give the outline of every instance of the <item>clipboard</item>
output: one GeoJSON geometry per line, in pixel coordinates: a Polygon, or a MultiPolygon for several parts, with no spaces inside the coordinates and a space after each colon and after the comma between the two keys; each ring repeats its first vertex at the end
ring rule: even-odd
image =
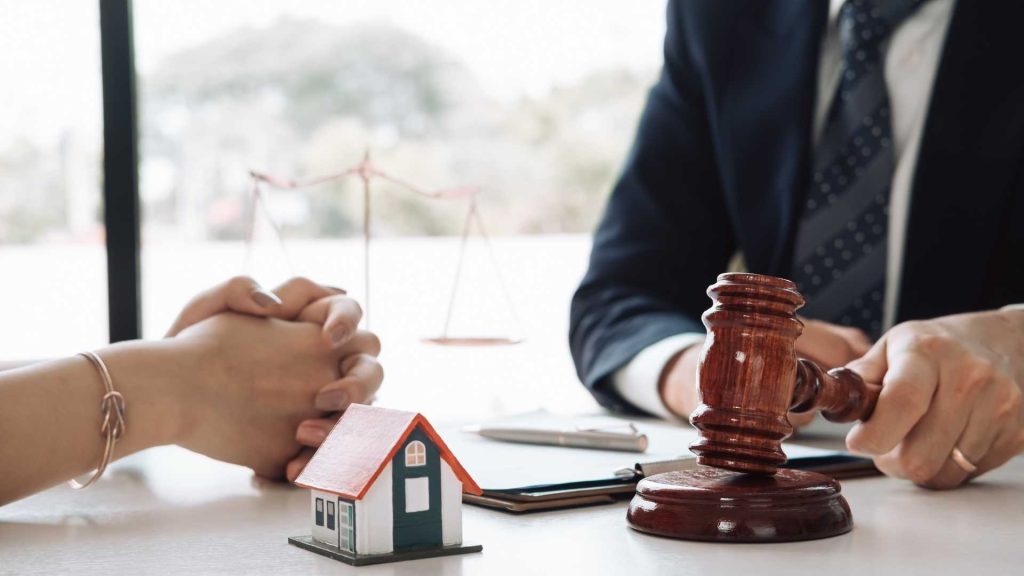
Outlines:
{"type": "MultiPolygon", "coordinates": [[[[686,448],[697,438],[695,429],[654,419],[625,419],[613,416],[579,418],[552,415],[546,412],[530,412],[505,420],[520,425],[542,421],[546,424],[608,426],[610,421],[631,422],[651,440],[648,452],[638,454],[581,448],[524,444],[499,441],[461,432],[461,427],[444,430],[446,442],[484,491],[481,496],[463,494],[463,501],[469,504],[515,513],[520,513],[613,503],[631,497],[639,480],[647,476],[669,471],[690,469],[696,466],[696,459],[686,448]]],[[[852,456],[843,452],[786,444],[784,448],[790,457],[787,467],[816,471],[839,479],[878,474],[871,460],[852,456]]]]}

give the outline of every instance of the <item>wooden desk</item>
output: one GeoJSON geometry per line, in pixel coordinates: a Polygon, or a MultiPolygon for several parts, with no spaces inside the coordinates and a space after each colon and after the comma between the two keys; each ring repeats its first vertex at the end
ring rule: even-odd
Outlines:
{"type": "Polygon", "coordinates": [[[625,523],[625,503],[519,516],[467,506],[464,513],[466,540],[484,544],[484,553],[377,566],[353,568],[287,545],[286,537],[308,532],[308,495],[285,485],[256,483],[247,471],[171,447],[149,451],[118,462],[99,485],[78,494],[63,486],[0,509],[0,574],[291,574],[586,574],[590,575],[691,574],[959,574],[1020,574],[1024,561],[1024,456],[966,488],[944,493],[925,491],[908,483],[881,477],[846,481],[843,489],[854,511],[856,526],[852,534],[813,542],[767,545],[731,545],[681,542],[647,536],[630,530],[625,523]]]}

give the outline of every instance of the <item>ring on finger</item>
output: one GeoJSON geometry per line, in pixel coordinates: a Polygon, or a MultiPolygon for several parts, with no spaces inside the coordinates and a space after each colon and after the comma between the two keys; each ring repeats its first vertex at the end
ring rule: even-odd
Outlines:
{"type": "Polygon", "coordinates": [[[969,474],[973,473],[977,470],[977,466],[968,459],[967,459],[963,453],[958,447],[954,447],[950,455],[951,459],[963,470],[969,474]]]}

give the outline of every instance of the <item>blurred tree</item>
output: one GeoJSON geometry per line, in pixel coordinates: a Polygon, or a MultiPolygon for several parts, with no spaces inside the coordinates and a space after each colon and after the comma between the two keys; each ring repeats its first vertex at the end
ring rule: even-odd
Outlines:
{"type": "Polygon", "coordinates": [[[20,139],[13,142],[0,153],[0,204],[0,244],[36,242],[52,233],[66,229],[65,201],[60,156],[39,149],[28,141],[20,139]]]}
{"type": "MultiPolygon", "coordinates": [[[[241,29],[168,58],[143,82],[144,192],[154,200],[147,208],[147,219],[174,227],[173,234],[193,238],[240,238],[248,191],[245,175],[251,168],[291,178],[333,173],[357,162],[367,147],[384,170],[426,189],[471,185],[483,187],[481,208],[494,233],[587,232],[593,227],[629,143],[649,76],[619,69],[590,74],[541,98],[498,103],[485,97],[470,72],[452,57],[408,32],[380,23],[339,27],[308,20],[282,19],[263,29],[241,29]],[[146,178],[167,170],[146,170],[146,165],[174,165],[171,178],[146,178]]],[[[289,236],[349,236],[359,232],[363,200],[355,181],[305,190],[300,197],[290,197],[277,220],[289,236]]],[[[375,230],[382,234],[418,235],[453,234],[460,230],[464,207],[456,203],[424,201],[381,185],[374,187],[375,230]]]]}
{"type": "Polygon", "coordinates": [[[402,137],[435,134],[444,129],[445,114],[458,102],[463,91],[472,91],[475,84],[467,71],[442,52],[409,33],[388,25],[370,23],[340,28],[308,20],[284,18],[265,29],[242,29],[169,58],[147,83],[147,93],[155,105],[170,100],[191,105],[228,100],[246,100],[262,96],[280,102],[280,113],[303,135],[308,135],[331,116],[357,117],[370,127],[393,127],[402,137]]]}

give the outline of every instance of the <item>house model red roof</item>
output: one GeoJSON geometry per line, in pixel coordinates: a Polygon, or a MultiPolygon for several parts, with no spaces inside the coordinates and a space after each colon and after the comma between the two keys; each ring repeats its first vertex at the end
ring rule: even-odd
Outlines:
{"type": "Polygon", "coordinates": [[[431,425],[421,414],[358,404],[352,404],[345,412],[294,483],[299,486],[333,493],[347,499],[361,500],[410,433],[419,425],[437,447],[443,459],[462,483],[464,492],[479,495],[483,492],[458,461],[431,425]]]}

